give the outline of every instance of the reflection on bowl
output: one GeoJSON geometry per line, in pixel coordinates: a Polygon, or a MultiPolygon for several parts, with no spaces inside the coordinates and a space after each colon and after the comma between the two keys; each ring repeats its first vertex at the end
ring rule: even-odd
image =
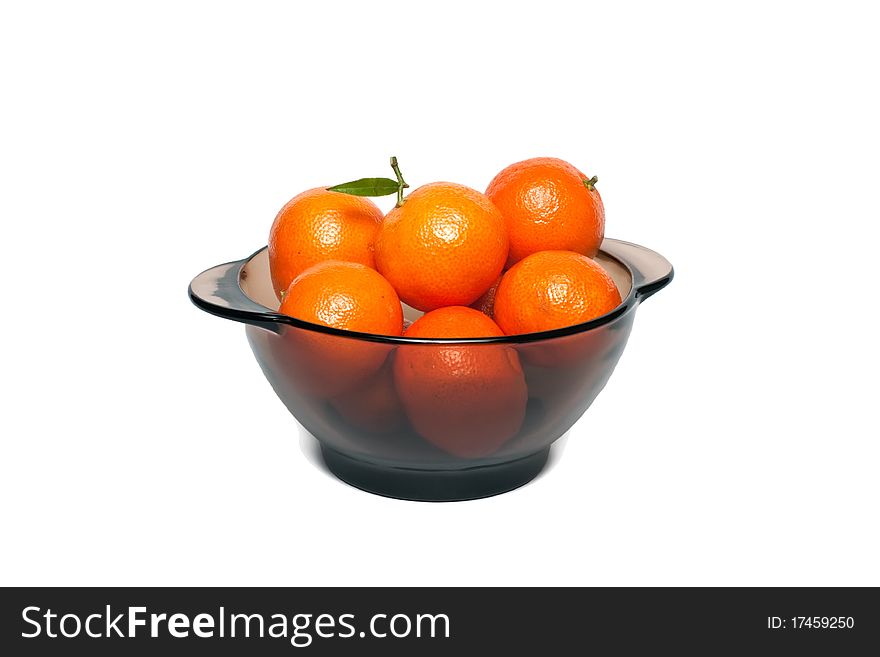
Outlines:
{"type": "MultiPolygon", "coordinates": [[[[200,308],[215,315],[245,323],[249,343],[268,381],[295,418],[320,441],[324,460],[331,471],[341,479],[364,490],[393,497],[431,501],[472,499],[508,491],[533,479],[545,465],[551,444],[579,419],[606,384],[626,344],[639,303],[670,283],[674,272],[667,259],[641,246],[606,238],[596,260],[610,273],[624,301],[614,311],[584,324],[535,334],[471,339],[428,339],[353,333],[312,324],[277,313],[265,247],[246,259],[213,267],[196,277],[189,286],[190,299],[200,308]],[[467,364],[453,369],[455,376],[442,377],[442,369],[430,366],[445,361],[467,364]]],[[[407,320],[415,320],[421,313],[405,307],[407,320]]]]}

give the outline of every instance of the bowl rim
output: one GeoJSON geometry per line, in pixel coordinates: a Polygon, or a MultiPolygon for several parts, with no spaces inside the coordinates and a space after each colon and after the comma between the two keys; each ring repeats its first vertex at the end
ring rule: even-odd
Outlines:
{"type": "MultiPolygon", "coordinates": [[[[595,329],[613,322],[635,308],[640,301],[666,286],[675,275],[671,265],[668,274],[643,284],[637,284],[638,274],[625,258],[600,248],[604,255],[613,259],[626,269],[632,281],[629,292],[616,308],[605,314],[586,322],[540,332],[486,337],[460,338],[436,338],[396,336],[346,330],[310,322],[277,312],[255,301],[245,293],[241,286],[242,270],[257,256],[269,247],[263,246],[245,258],[221,264],[204,271],[191,282],[188,290],[191,301],[202,310],[221,317],[266,328],[275,325],[287,325],[304,330],[352,339],[391,344],[502,344],[513,345],[544,341],[573,335],[595,329]],[[232,290],[236,297],[241,297],[239,306],[226,306],[210,302],[193,290],[193,283],[200,277],[213,270],[228,267],[226,275],[233,274],[237,289],[232,290]]],[[[621,240],[610,240],[614,242],[645,249],[639,245],[621,240]]]]}

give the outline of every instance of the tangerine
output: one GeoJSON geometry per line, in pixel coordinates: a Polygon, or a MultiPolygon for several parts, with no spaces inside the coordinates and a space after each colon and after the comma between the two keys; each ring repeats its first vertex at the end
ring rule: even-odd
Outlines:
{"type": "Polygon", "coordinates": [[[430,311],[444,306],[469,305],[486,292],[500,274],[507,259],[508,249],[507,232],[500,212],[485,195],[465,186],[452,183],[438,182],[422,186],[411,193],[401,205],[391,210],[385,218],[376,239],[375,250],[376,267],[396,289],[402,301],[419,310],[430,311]]]}
{"type": "Polygon", "coordinates": [[[583,255],[570,251],[542,251],[527,256],[504,274],[496,292],[493,317],[505,334],[510,335],[541,332],[587,322],[613,310],[621,303],[620,293],[613,279],[598,263],[583,255]]]}
{"type": "MultiPolygon", "coordinates": [[[[345,330],[392,336],[401,335],[403,326],[402,310],[398,296],[391,285],[377,272],[362,264],[336,261],[326,261],[308,268],[294,279],[283,298],[279,312],[308,322],[345,330]]],[[[296,327],[285,327],[283,357],[291,361],[300,378],[313,394],[323,397],[337,396],[380,369],[390,350],[390,345],[354,338],[325,334],[296,327]]]]}
{"type": "Polygon", "coordinates": [[[274,289],[279,296],[302,271],[318,263],[329,260],[356,262],[374,269],[374,241],[383,217],[381,210],[370,199],[331,191],[323,188],[314,188],[295,196],[280,210],[272,225],[268,242],[270,270],[274,289]]]}
{"type": "MultiPolygon", "coordinates": [[[[396,352],[394,362],[395,387],[412,426],[423,438],[452,455],[463,458],[476,458],[491,455],[519,431],[525,416],[528,393],[522,368],[516,350],[505,345],[487,344],[434,344],[401,345],[396,352]]],[[[415,321],[404,335],[410,337],[435,338],[470,338],[503,336],[502,330],[488,317],[475,309],[452,305],[432,311],[415,321]]]]}
{"type": "Polygon", "coordinates": [[[343,418],[353,426],[369,433],[380,434],[391,433],[400,429],[406,424],[406,418],[394,385],[390,357],[379,370],[362,381],[357,387],[334,398],[330,402],[343,418]]]}
{"type": "Polygon", "coordinates": [[[502,277],[500,275],[493,284],[483,295],[470,305],[470,307],[482,312],[492,319],[494,316],[494,312],[495,296],[502,277]]]}
{"type": "Polygon", "coordinates": [[[532,253],[548,250],[569,250],[591,257],[595,256],[604,237],[605,212],[601,197],[595,186],[596,178],[589,179],[575,167],[562,159],[539,157],[511,164],[496,175],[487,188],[486,194],[499,209],[507,225],[510,245],[507,267],[511,266],[532,253]]]}

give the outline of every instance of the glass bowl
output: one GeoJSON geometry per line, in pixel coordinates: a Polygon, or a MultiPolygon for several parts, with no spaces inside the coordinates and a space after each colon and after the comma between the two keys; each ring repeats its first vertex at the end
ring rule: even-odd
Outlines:
{"type": "MultiPolygon", "coordinates": [[[[319,441],[326,466],[340,479],[366,491],[397,498],[431,501],[475,499],[509,491],[530,481],[544,468],[552,443],[567,432],[585,412],[607,382],[625,347],[639,303],[671,282],[674,269],[666,259],[645,247],[606,238],[596,259],[614,279],[624,300],[614,311],[589,322],[546,332],[493,338],[455,339],[423,339],[348,332],[310,323],[277,313],[279,303],[271,285],[266,247],[247,258],[208,269],[191,282],[188,295],[196,306],[214,315],[244,323],[250,347],[275,392],[300,424],[319,441]]],[[[404,306],[406,322],[414,321],[421,313],[404,306]]]]}

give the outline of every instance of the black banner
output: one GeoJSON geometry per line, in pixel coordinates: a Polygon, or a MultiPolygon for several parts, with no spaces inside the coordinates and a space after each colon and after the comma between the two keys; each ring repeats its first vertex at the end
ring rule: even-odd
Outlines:
{"type": "Polygon", "coordinates": [[[185,589],[149,588],[34,588],[2,590],[0,655],[88,654],[93,655],[159,654],[164,656],[201,654],[342,655],[350,654],[427,655],[466,654],[560,654],[567,648],[583,651],[600,648],[619,654],[644,653],[707,654],[738,649],[752,653],[850,655],[880,645],[880,601],[876,589],[806,588],[785,589],[717,588],[634,589],[532,588],[480,589],[442,588],[217,588],[185,589]]]}

